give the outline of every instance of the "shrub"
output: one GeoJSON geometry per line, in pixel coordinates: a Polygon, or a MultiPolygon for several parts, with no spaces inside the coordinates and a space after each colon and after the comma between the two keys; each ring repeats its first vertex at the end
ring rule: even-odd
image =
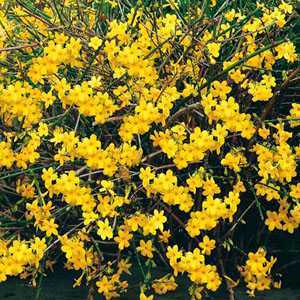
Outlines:
{"type": "Polygon", "coordinates": [[[5,1],[1,0],[1,7],[0,164],[1,211],[0,282],[12,276],[30,278],[33,283],[51,269],[58,255],[63,255],[66,268],[79,271],[74,286],[88,284],[92,293],[94,285],[106,299],[116,298],[127,291],[131,264],[136,263],[141,292],[135,297],[145,300],[177,289],[179,274],[187,276],[190,284],[189,291],[191,299],[198,299],[225,286],[231,300],[241,276],[249,294],[281,286],[272,269],[276,260],[261,241],[243,247],[242,238],[249,239],[256,235],[260,221],[269,231],[280,230],[292,234],[300,225],[299,140],[300,106],[292,95],[288,96],[287,90],[296,83],[298,74],[295,23],[298,13],[289,2],[260,3],[237,1],[139,1],[135,4],[128,1],[5,1]],[[166,265],[166,275],[155,279],[152,271],[158,263],[166,265]],[[236,257],[234,267],[226,257],[228,253],[236,257]]]}

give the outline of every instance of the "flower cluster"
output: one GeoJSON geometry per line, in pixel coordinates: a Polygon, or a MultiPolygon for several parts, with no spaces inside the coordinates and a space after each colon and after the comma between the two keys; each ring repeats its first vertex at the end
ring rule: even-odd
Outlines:
{"type": "Polygon", "coordinates": [[[279,288],[280,283],[274,281],[271,276],[270,272],[277,259],[272,256],[269,261],[266,257],[266,252],[263,248],[259,248],[256,253],[251,252],[248,254],[248,258],[244,267],[240,267],[240,271],[245,280],[247,284],[248,294],[253,297],[255,291],[261,291],[270,289],[272,285],[279,288]]]}

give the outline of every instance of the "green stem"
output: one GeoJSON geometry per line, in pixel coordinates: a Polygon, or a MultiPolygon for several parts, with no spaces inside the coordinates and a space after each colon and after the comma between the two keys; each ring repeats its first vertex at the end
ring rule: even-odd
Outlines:
{"type": "Polygon", "coordinates": [[[260,215],[261,220],[262,220],[263,222],[264,218],[262,210],[261,205],[256,195],[256,193],[253,187],[251,182],[248,184],[246,184],[250,187],[249,188],[251,191],[255,199],[256,205],[260,215]]]}
{"type": "MultiPolygon", "coordinates": [[[[20,171],[12,173],[10,173],[4,176],[0,177],[0,181],[1,180],[13,177],[24,174],[28,173],[32,173],[31,172],[36,170],[40,170],[46,167],[44,166],[39,166],[41,167],[37,167],[33,168],[20,171]]],[[[48,166],[49,167],[52,165],[48,166]]]]}
{"type": "Polygon", "coordinates": [[[133,244],[135,252],[137,259],[138,264],[141,271],[142,275],[144,279],[145,284],[147,282],[146,275],[143,269],[139,256],[137,251],[136,246],[134,239],[133,240],[133,244]]]}
{"type": "Polygon", "coordinates": [[[44,275],[40,274],[38,286],[35,298],[35,300],[40,300],[41,298],[40,299],[41,292],[41,288],[43,277],[43,276],[44,275]]]}

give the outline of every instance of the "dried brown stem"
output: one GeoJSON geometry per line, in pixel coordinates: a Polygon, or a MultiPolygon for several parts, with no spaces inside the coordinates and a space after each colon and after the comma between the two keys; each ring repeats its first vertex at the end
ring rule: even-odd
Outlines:
{"type": "Polygon", "coordinates": [[[234,293],[234,291],[229,280],[226,277],[226,273],[222,257],[221,249],[219,245],[217,248],[217,258],[221,273],[221,274],[225,281],[227,293],[228,293],[228,300],[235,300],[234,293]]]}
{"type": "Polygon", "coordinates": [[[0,48],[0,52],[7,52],[11,51],[18,50],[26,48],[33,48],[39,45],[39,43],[34,43],[32,44],[28,44],[16,46],[4,48],[0,48]]]}

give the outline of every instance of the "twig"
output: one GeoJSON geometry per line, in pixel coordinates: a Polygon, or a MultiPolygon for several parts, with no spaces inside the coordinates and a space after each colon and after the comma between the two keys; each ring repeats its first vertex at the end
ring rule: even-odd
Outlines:
{"type": "Polygon", "coordinates": [[[226,273],[222,257],[221,249],[219,245],[217,248],[217,257],[221,273],[222,277],[225,279],[226,287],[228,294],[228,300],[235,300],[234,293],[233,289],[229,281],[226,277],[226,273]]]}
{"type": "Polygon", "coordinates": [[[229,236],[231,232],[233,232],[236,227],[239,223],[244,217],[247,213],[252,207],[255,204],[256,200],[255,200],[250,203],[250,204],[244,211],[240,216],[235,222],[231,228],[226,232],[222,239],[223,242],[228,236],[229,236]]]}
{"type": "Polygon", "coordinates": [[[162,150],[158,150],[158,151],[152,153],[144,157],[141,161],[142,163],[153,157],[155,157],[155,156],[160,154],[164,152],[162,150]]]}
{"type": "MultiPolygon", "coordinates": [[[[74,227],[64,234],[64,235],[68,235],[73,232],[84,223],[82,222],[78,224],[74,227]]],[[[49,250],[61,240],[57,239],[53,242],[53,243],[48,246],[45,251],[46,252],[49,250]]]]}
{"type": "Polygon", "coordinates": [[[39,43],[35,43],[31,44],[27,44],[18,46],[9,47],[5,48],[0,48],[0,52],[6,52],[22,49],[27,48],[31,48],[35,47],[39,45],[39,43]]]}
{"type": "MultiPolygon", "coordinates": [[[[186,233],[186,228],[185,224],[181,221],[179,217],[175,215],[169,207],[162,202],[161,203],[164,208],[171,216],[185,231],[186,233]]],[[[197,242],[198,245],[200,242],[200,240],[196,237],[192,238],[197,242]]]]}

